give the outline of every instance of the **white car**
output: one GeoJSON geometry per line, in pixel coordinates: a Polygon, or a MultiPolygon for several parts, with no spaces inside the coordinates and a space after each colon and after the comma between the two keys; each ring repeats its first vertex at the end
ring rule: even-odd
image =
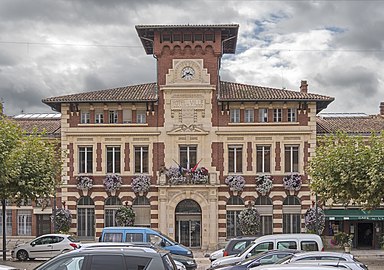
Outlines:
{"type": "Polygon", "coordinates": [[[36,238],[29,242],[22,244],[17,245],[11,252],[12,258],[24,261],[28,259],[32,260],[36,258],[50,258],[62,253],[73,250],[79,248],[81,243],[75,238],[71,235],[63,234],[47,234],[36,238]]]}
{"type": "Polygon", "coordinates": [[[224,249],[220,249],[216,251],[215,251],[210,254],[209,258],[211,262],[219,258],[222,258],[223,257],[224,249]]]}
{"type": "Polygon", "coordinates": [[[4,265],[0,265],[0,270],[18,270],[20,269],[10,266],[4,265]]]}

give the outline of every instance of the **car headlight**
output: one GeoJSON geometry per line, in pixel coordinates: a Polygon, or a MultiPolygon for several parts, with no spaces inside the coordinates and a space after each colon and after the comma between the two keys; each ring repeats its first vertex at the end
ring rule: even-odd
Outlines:
{"type": "Polygon", "coordinates": [[[196,263],[193,261],[187,261],[185,262],[189,265],[192,265],[196,263]]]}
{"type": "Polygon", "coordinates": [[[219,261],[215,260],[217,261],[213,261],[212,263],[212,267],[219,265],[220,265],[219,261]]]}
{"type": "Polygon", "coordinates": [[[193,253],[189,250],[188,252],[187,250],[187,254],[190,255],[193,253]]]}

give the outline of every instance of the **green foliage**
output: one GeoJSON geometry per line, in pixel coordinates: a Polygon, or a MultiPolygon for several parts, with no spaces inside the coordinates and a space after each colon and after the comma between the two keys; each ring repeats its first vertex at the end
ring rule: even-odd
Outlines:
{"type": "Polygon", "coordinates": [[[17,203],[30,199],[35,200],[52,196],[60,182],[60,177],[62,161],[62,156],[58,148],[57,142],[47,140],[41,136],[45,134],[37,134],[36,131],[29,135],[27,135],[13,122],[4,118],[0,118],[0,168],[1,172],[0,177],[0,197],[4,199],[11,199],[17,203]]]}
{"type": "Polygon", "coordinates": [[[353,234],[350,234],[350,235],[344,232],[339,232],[335,234],[333,238],[335,244],[340,246],[341,247],[348,247],[352,246],[353,234]]]}
{"type": "Polygon", "coordinates": [[[323,201],[332,200],[333,203],[339,203],[346,205],[354,202],[367,208],[373,208],[379,206],[384,196],[384,162],[384,134],[376,135],[374,134],[369,137],[356,136],[352,136],[339,132],[339,133],[319,139],[315,157],[310,162],[308,168],[308,173],[312,179],[310,185],[312,190],[317,193],[321,197],[323,201]]]}
{"type": "Polygon", "coordinates": [[[57,231],[61,233],[65,233],[65,234],[69,232],[72,221],[72,216],[69,210],[68,209],[60,208],[61,209],[56,209],[55,214],[51,216],[51,218],[55,224],[55,227],[57,231]]]}

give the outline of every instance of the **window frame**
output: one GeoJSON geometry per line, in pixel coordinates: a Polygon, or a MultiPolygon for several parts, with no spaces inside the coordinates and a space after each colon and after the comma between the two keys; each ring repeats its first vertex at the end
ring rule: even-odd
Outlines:
{"type": "Polygon", "coordinates": [[[273,121],[277,123],[280,122],[282,122],[282,109],[280,108],[274,108],[273,111],[274,115],[273,116],[273,121]]]}
{"type": "Polygon", "coordinates": [[[300,148],[300,146],[298,145],[285,145],[284,148],[284,169],[285,173],[299,173],[300,148]]]}
{"type": "Polygon", "coordinates": [[[247,123],[253,123],[254,121],[254,109],[252,108],[246,108],[244,111],[244,122],[247,123]]]}
{"type": "Polygon", "coordinates": [[[134,148],[134,173],[139,173],[141,174],[145,173],[149,173],[149,146],[147,145],[135,145],[134,148]]]}
{"type": "Polygon", "coordinates": [[[78,146],[78,173],[81,174],[89,174],[93,173],[93,146],[78,146]],[[82,158],[82,153],[84,153],[84,161],[82,158]],[[89,157],[90,154],[90,159],[89,157]]]}
{"type": "Polygon", "coordinates": [[[256,145],[256,173],[270,173],[271,171],[271,145],[265,145],[259,144],[261,145],[256,145]]]}
{"type": "Polygon", "coordinates": [[[288,122],[297,122],[297,108],[288,108],[287,112],[288,116],[288,122]]]}
{"type": "Polygon", "coordinates": [[[230,122],[233,123],[240,123],[240,109],[238,108],[231,108],[230,111],[230,122]]]}
{"type": "Polygon", "coordinates": [[[121,146],[111,146],[107,145],[106,148],[106,172],[109,173],[121,173],[121,146]],[[112,156],[110,158],[110,152],[112,156]],[[112,160],[108,160],[111,158],[112,158],[112,160]],[[111,165],[111,169],[110,167],[111,165]]]}
{"type": "Polygon", "coordinates": [[[188,145],[182,144],[180,145],[179,146],[179,163],[182,168],[186,168],[188,170],[194,167],[197,163],[197,154],[198,148],[197,150],[197,145],[188,145]],[[185,155],[185,160],[183,160],[184,158],[185,155]]]}
{"type": "Polygon", "coordinates": [[[228,173],[234,173],[234,174],[243,172],[243,145],[228,145],[228,173]],[[231,160],[232,158],[232,162],[231,160]]]}
{"type": "Polygon", "coordinates": [[[267,123],[268,121],[268,108],[259,108],[259,122],[262,123],[267,123]]]}

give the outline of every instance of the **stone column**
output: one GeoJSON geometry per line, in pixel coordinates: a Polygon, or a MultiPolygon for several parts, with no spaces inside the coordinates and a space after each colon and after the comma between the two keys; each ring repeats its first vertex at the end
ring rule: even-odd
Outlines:
{"type": "Polygon", "coordinates": [[[216,250],[217,249],[218,237],[218,207],[217,188],[213,188],[209,189],[209,238],[208,249],[212,250],[216,250]]]}

